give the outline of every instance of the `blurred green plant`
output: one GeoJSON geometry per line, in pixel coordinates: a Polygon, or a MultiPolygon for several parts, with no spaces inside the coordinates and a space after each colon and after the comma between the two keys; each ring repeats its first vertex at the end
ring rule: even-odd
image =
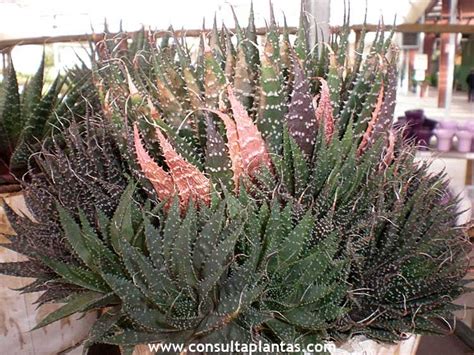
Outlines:
{"type": "Polygon", "coordinates": [[[21,90],[13,63],[10,61],[0,92],[0,187],[18,183],[28,169],[29,159],[31,155],[40,150],[44,140],[50,140],[58,128],[69,125],[71,113],[84,114],[88,107],[94,102],[93,98],[87,102],[83,97],[93,97],[94,88],[92,87],[90,69],[77,67],[69,71],[64,75],[58,75],[47,88],[45,77],[45,60],[44,55],[35,75],[28,79],[21,90]]]}

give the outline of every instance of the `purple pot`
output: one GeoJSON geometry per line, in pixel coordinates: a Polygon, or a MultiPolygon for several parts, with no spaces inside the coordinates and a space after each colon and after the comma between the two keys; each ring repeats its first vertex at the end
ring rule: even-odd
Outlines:
{"type": "Polygon", "coordinates": [[[406,117],[404,116],[401,116],[397,117],[397,123],[402,124],[406,124],[408,122],[406,117]]]}
{"type": "Polygon", "coordinates": [[[437,149],[442,152],[447,152],[451,150],[451,147],[452,139],[454,135],[454,131],[450,129],[437,128],[434,132],[437,138],[437,149]]]}
{"type": "Polygon", "coordinates": [[[405,111],[405,115],[408,121],[412,122],[413,123],[421,123],[424,119],[424,111],[421,109],[417,109],[415,110],[411,110],[405,111]]]}
{"type": "Polygon", "coordinates": [[[444,129],[453,130],[453,131],[457,130],[458,126],[458,124],[456,121],[452,121],[446,120],[448,121],[439,121],[438,126],[439,128],[444,129]]]}
{"type": "Polygon", "coordinates": [[[420,150],[426,150],[429,146],[430,139],[433,134],[432,130],[428,128],[418,128],[415,132],[416,138],[416,142],[420,150]]]}
{"type": "Polygon", "coordinates": [[[471,131],[465,130],[461,130],[456,132],[456,135],[458,139],[458,143],[457,150],[460,152],[470,152],[471,150],[471,146],[473,134],[471,131]]]}
{"type": "Polygon", "coordinates": [[[438,124],[438,121],[431,119],[425,117],[424,121],[423,122],[423,127],[425,127],[431,130],[434,130],[438,124]]]}
{"type": "Polygon", "coordinates": [[[465,122],[458,125],[458,128],[461,130],[466,130],[472,132],[474,132],[474,122],[470,121],[466,122],[465,122]]]}

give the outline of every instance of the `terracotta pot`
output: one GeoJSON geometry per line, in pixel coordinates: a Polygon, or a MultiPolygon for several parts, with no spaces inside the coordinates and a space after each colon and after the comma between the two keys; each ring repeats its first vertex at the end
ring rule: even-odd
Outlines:
{"type": "Polygon", "coordinates": [[[135,348],[133,354],[134,355],[152,355],[152,351],[151,353],[147,345],[137,345],[139,346],[135,346],[135,348]]]}
{"type": "MultiPolygon", "coordinates": [[[[61,306],[59,305],[45,305],[38,308],[34,303],[41,293],[23,294],[13,290],[25,286],[34,279],[19,278],[4,275],[0,275],[0,342],[4,353],[13,354],[39,354],[43,355],[56,354],[74,346],[84,339],[96,317],[95,313],[91,313],[80,319],[80,315],[70,317],[34,331],[30,331],[36,324],[48,314],[61,306]]],[[[0,198],[16,211],[29,216],[22,193],[12,193],[8,194],[0,194],[0,198]]],[[[13,234],[6,217],[3,208],[0,207],[0,243],[8,243],[8,235],[13,234]]],[[[26,260],[23,256],[0,246],[0,262],[12,262],[26,260]]],[[[68,354],[82,354],[82,347],[78,347],[68,354]]]]}

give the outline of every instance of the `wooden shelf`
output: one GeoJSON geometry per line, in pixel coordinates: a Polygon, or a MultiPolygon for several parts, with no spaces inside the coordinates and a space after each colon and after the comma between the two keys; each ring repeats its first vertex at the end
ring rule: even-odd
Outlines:
{"type": "Polygon", "coordinates": [[[472,152],[464,153],[455,151],[443,152],[435,150],[418,150],[416,154],[416,157],[421,158],[436,158],[451,159],[474,160],[474,152],[472,152]]]}
{"type": "Polygon", "coordinates": [[[416,158],[427,159],[438,159],[436,158],[445,159],[455,159],[466,160],[466,165],[465,186],[474,186],[474,152],[463,153],[457,151],[441,152],[436,150],[430,149],[432,150],[418,150],[416,154],[416,158]]]}

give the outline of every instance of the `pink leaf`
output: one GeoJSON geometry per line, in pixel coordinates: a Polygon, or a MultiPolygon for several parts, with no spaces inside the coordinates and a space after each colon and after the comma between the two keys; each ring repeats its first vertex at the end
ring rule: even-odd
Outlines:
{"type": "MultiPolygon", "coordinates": [[[[320,124],[320,122],[324,122],[324,129],[326,141],[328,143],[330,142],[334,133],[334,125],[333,108],[331,103],[330,94],[329,88],[327,82],[322,78],[318,78],[321,83],[320,97],[319,104],[316,109],[315,112],[317,122],[320,124]]],[[[312,103],[315,105],[315,102],[312,103]]]]}
{"type": "Polygon", "coordinates": [[[379,119],[380,114],[383,102],[384,94],[384,87],[382,83],[374,110],[372,113],[372,117],[368,124],[367,128],[363,136],[357,152],[359,156],[363,154],[369,144],[374,129],[379,119]]]}
{"type": "Polygon", "coordinates": [[[171,198],[175,193],[175,186],[172,177],[165,171],[151,158],[141,142],[137,125],[134,125],[134,143],[137,156],[137,159],[142,171],[147,179],[151,182],[160,200],[165,200],[171,198]]]}
{"type": "Polygon", "coordinates": [[[167,164],[170,169],[170,173],[177,188],[181,204],[182,207],[186,208],[191,198],[195,202],[202,201],[209,205],[210,201],[210,182],[201,171],[181,157],[175,150],[159,129],[156,129],[156,134],[161,146],[167,164]]]}
{"type": "Polygon", "coordinates": [[[271,161],[265,145],[265,143],[258,129],[249,116],[246,110],[241,103],[237,100],[231,87],[232,86],[228,86],[228,96],[232,109],[237,131],[238,139],[242,161],[242,165],[245,172],[252,177],[257,170],[262,166],[266,166],[271,170],[271,161]]]}

